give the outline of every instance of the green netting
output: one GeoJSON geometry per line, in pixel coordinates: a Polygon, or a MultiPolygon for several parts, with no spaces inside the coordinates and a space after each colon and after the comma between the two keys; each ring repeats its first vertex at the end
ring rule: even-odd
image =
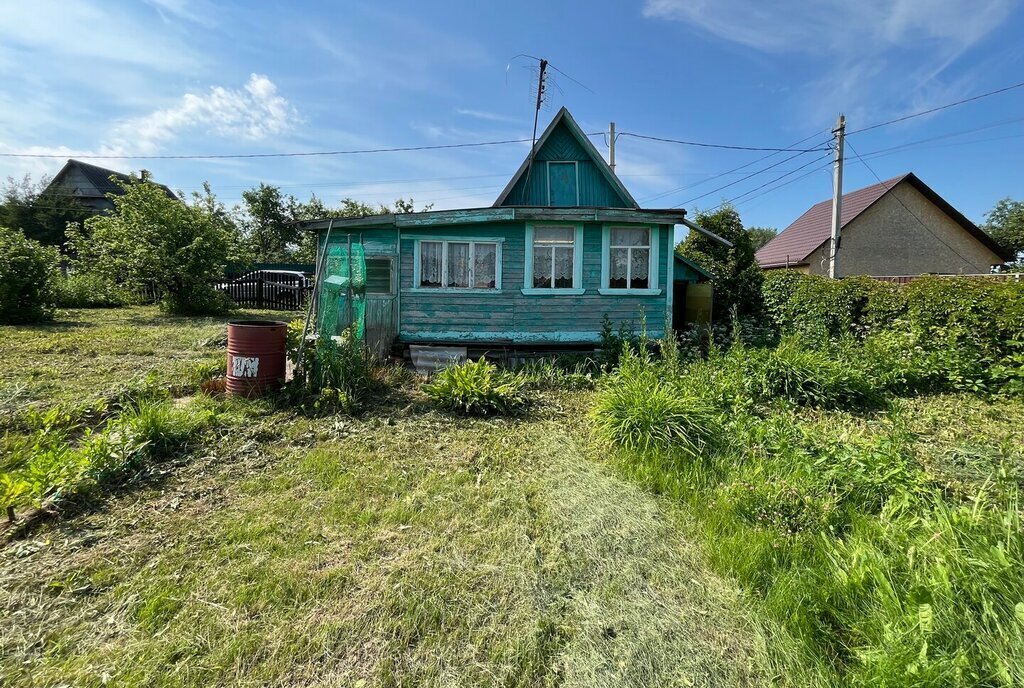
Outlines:
{"type": "Polygon", "coordinates": [[[323,268],[323,275],[320,281],[317,318],[319,335],[324,336],[337,336],[351,326],[354,337],[359,341],[363,340],[365,329],[365,308],[366,266],[363,245],[355,244],[332,244],[328,246],[323,268]]]}

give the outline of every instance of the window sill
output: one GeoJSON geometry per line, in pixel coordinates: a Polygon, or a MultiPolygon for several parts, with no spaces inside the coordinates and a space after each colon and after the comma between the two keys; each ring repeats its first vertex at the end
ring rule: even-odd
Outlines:
{"type": "Polygon", "coordinates": [[[616,289],[608,288],[599,289],[599,293],[604,296],[657,296],[662,294],[663,289],[620,288],[616,289]]]}
{"type": "Polygon", "coordinates": [[[587,289],[579,288],[524,288],[520,290],[523,295],[532,296],[562,296],[581,295],[585,293],[587,289]]]}
{"type": "Polygon", "coordinates": [[[456,294],[501,294],[503,290],[496,288],[460,288],[448,287],[450,288],[438,287],[434,288],[428,287],[415,287],[403,289],[401,293],[429,294],[433,293],[456,294]]]}

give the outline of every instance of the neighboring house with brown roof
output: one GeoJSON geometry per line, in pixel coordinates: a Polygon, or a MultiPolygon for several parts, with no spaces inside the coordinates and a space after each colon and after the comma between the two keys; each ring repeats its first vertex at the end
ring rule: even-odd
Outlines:
{"type": "MultiPolygon", "coordinates": [[[[886,276],[917,275],[926,273],[955,274],[990,273],[991,267],[1013,259],[1004,249],[912,173],[903,175],[844,195],[842,203],[841,236],[837,259],[836,277],[856,275],[886,276]]],[[[830,246],[832,202],[830,198],[816,204],[756,253],[757,261],[763,269],[792,268],[805,273],[827,275],[830,246]]]]}
{"type": "MultiPolygon", "coordinates": [[[[73,159],[69,159],[62,169],[56,174],[43,192],[71,196],[81,205],[97,212],[112,210],[114,206],[106,194],[111,193],[119,195],[123,193],[123,189],[109,178],[114,177],[124,183],[130,179],[129,175],[73,159]]],[[[159,185],[169,197],[179,201],[178,196],[165,185],[159,185]]],[[[140,177],[148,179],[148,172],[143,170],[140,177]]]]}

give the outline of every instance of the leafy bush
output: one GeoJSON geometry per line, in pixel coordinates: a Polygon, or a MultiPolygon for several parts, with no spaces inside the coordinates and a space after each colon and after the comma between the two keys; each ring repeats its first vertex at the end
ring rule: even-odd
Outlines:
{"type": "Polygon", "coordinates": [[[69,244],[89,270],[128,292],[156,289],[162,307],[171,313],[186,314],[221,313],[233,308],[233,302],[224,294],[215,290],[212,283],[222,277],[232,243],[233,231],[230,216],[212,196],[198,197],[190,204],[168,196],[164,189],[152,183],[134,180],[116,182],[123,187],[123,194],[110,195],[115,207],[113,212],[88,218],[83,227],[68,227],[69,244]]]}
{"type": "Polygon", "coordinates": [[[686,394],[682,388],[663,376],[661,369],[643,353],[637,355],[626,349],[619,368],[603,382],[591,414],[599,432],[608,440],[624,448],[643,452],[672,449],[690,457],[698,456],[714,439],[718,431],[716,416],[710,405],[698,396],[686,394]]]}
{"type": "Polygon", "coordinates": [[[61,278],[55,279],[56,306],[67,308],[106,308],[124,305],[124,299],[113,284],[99,275],[87,272],[77,272],[61,278]]]}
{"type": "Polygon", "coordinates": [[[303,347],[301,366],[298,357],[302,331],[302,322],[297,320],[289,324],[287,346],[288,353],[294,365],[295,376],[286,386],[283,399],[289,403],[296,403],[306,410],[320,412],[338,409],[349,413],[354,412],[372,391],[383,386],[378,377],[386,371],[377,365],[372,355],[361,342],[352,339],[350,331],[346,330],[340,337],[320,337],[303,347]]]}
{"type": "Polygon", "coordinates": [[[803,347],[798,339],[786,339],[777,348],[765,349],[734,348],[729,355],[743,370],[744,390],[753,400],[767,401],[782,398],[802,405],[825,408],[861,408],[877,405],[881,400],[869,381],[856,368],[828,356],[824,353],[803,347]]]}
{"type": "Polygon", "coordinates": [[[523,382],[513,374],[500,371],[492,364],[482,357],[476,361],[469,360],[460,365],[452,365],[435,374],[431,380],[423,386],[423,391],[440,407],[447,410],[468,415],[498,415],[521,411],[527,404],[527,399],[522,390],[523,382]]]}
{"type": "Polygon", "coordinates": [[[57,274],[59,255],[57,249],[26,238],[20,230],[0,227],[0,324],[15,324],[36,322],[47,319],[51,316],[54,303],[54,281],[57,274]]]}

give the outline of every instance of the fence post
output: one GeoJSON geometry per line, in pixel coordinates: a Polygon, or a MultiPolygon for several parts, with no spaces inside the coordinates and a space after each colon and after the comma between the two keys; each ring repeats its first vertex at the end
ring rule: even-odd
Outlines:
{"type": "Polygon", "coordinates": [[[256,284],[256,307],[260,309],[264,308],[264,279],[262,273],[257,277],[256,284]]]}

